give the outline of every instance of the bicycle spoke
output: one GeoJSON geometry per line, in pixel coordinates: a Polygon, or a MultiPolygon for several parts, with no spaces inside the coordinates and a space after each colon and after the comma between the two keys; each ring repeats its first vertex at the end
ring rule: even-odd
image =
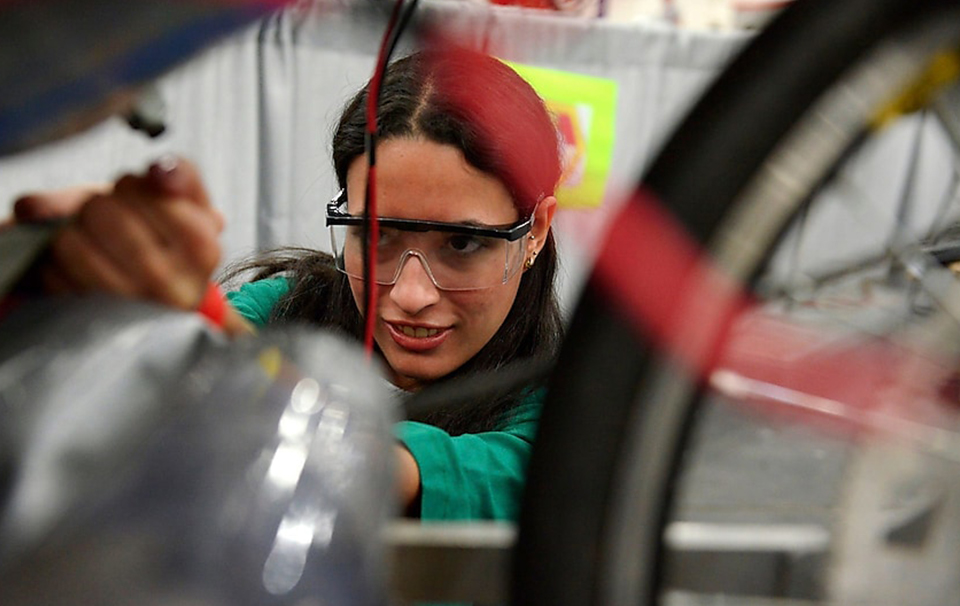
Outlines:
{"type": "Polygon", "coordinates": [[[943,127],[953,147],[956,154],[960,156],[960,87],[955,86],[937,97],[934,101],[931,107],[935,115],[943,127]]]}
{"type": "Polygon", "coordinates": [[[907,169],[897,207],[892,233],[890,237],[889,248],[896,250],[903,246],[910,238],[911,221],[915,220],[911,212],[913,208],[912,202],[920,156],[925,130],[924,126],[926,111],[922,111],[920,115],[918,124],[915,130],[911,145],[907,169]]]}

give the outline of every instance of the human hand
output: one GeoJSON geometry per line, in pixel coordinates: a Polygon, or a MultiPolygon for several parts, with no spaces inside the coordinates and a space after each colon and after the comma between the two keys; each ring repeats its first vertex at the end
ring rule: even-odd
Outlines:
{"type": "Polygon", "coordinates": [[[143,175],[125,175],[110,188],[94,191],[82,188],[71,192],[26,196],[15,203],[15,216],[18,221],[57,218],[72,215],[76,216],[52,242],[47,262],[40,268],[43,288],[51,294],[99,292],[152,301],[181,309],[195,309],[202,298],[220,258],[219,235],[223,227],[223,217],[211,204],[196,168],[187,161],[170,159],[155,163],[143,175]]]}

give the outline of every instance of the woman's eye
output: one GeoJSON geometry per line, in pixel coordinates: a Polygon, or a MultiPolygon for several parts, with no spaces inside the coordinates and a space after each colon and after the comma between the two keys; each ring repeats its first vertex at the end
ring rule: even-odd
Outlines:
{"type": "MultiPolygon", "coordinates": [[[[388,244],[394,241],[397,237],[397,231],[398,230],[380,227],[378,234],[378,241],[380,245],[388,244]]],[[[347,233],[349,237],[358,240],[362,240],[364,231],[362,226],[356,225],[352,225],[348,227],[347,233]]]]}
{"type": "Polygon", "coordinates": [[[475,252],[484,246],[482,239],[476,237],[465,235],[452,235],[448,241],[448,246],[454,251],[461,254],[467,254],[475,252]]]}
{"type": "Polygon", "coordinates": [[[391,245],[397,240],[399,235],[397,229],[383,228],[381,227],[379,231],[379,246],[383,247],[391,245]]]}

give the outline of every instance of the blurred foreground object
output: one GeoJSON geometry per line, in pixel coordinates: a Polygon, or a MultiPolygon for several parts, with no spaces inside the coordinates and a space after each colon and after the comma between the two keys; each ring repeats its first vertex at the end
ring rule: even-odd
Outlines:
{"type": "Polygon", "coordinates": [[[957,604],[960,524],[960,439],[956,371],[960,364],[960,283],[948,268],[960,214],[957,173],[960,6],[954,0],[811,0],[792,3],[738,55],[673,133],[612,225],[573,318],[551,382],[530,464],[514,559],[513,593],[515,605],[652,604],[808,604],[934,605],[957,604]],[[760,365],[736,360],[737,340],[749,334],[747,310],[760,311],[780,327],[756,332],[746,348],[760,365]],[[676,558],[668,551],[682,541],[693,548],[676,558]],[[902,157],[910,158],[906,171],[889,169],[902,157]],[[669,209],[668,221],[654,221],[658,207],[669,209]],[[690,572],[711,571],[694,585],[690,572]],[[889,170],[863,170],[876,161],[889,170]]]}
{"type": "Polygon", "coordinates": [[[357,349],[328,334],[265,332],[259,338],[227,343],[197,316],[109,299],[90,298],[72,301],[45,300],[19,308],[0,323],[0,602],[6,606],[89,604],[192,605],[313,604],[361,606],[384,603],[381,527],[393,510],[392,412],[384,386],[357,349]]]}
{"type": "MultiPolygon", "coordinates": [[[[126,114],[139,102],[139,88],[210,44],[286,3],[279,0],[17,0],[0,4],[0,38],[5,46],[0,60],[0,156],[76,133],[115,113],[126,114]]],[[[142,125],[149,131],[158,132],[156,123],[142,125]]]]}

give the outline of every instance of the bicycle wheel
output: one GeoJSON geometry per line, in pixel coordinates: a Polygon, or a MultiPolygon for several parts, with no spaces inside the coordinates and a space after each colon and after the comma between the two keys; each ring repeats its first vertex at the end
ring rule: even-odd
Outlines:
{"type": "MultiPolygon", "coordinates": [[[[942,101],[954,84],[960,35],[960,5],[948,0],[798,0],[751,43],[704,96],[663,149],[639,188],[661,201],[723,271],[748,287],[767,309],[801,299],[828,300],[850,284],[853,275],[881,275],[898,299],[898,315],[877,337],[887,342],[927,334],[925,344],[945,360],[955,360],[957,284],[929,248],[923,246],[944,233],[944,220],[885,233],[876,255],[854,247],[804,266],[797,253],[808,229],[824,226],[817,210],[843,188],[844,166],[856,170],[861,154],[878,155],[873,143],[892,131],[889,121],[929,120],[951,146],[958,143],[956,115],[942,101]],[[934,312],[917,313],[919,296],[935,301],[934,312]],[[934,119],[916,113],[926,106],[934,119]]],[[[613,301],[609,283],[595,271],[578,306],[550,389],[530,467],[515,556],[512,589],[516,604],[618,604],[659,602],[664,588],[664,535],[685,454],[701,403],[717,394],[715,374],[705,376],[667,356],[638,331],[630,310],[613,301]]],[[[723,337],[736,310],[719,302],[712,321],[695,323],[705,356],[723,355],[723,337]]],[[[632,243],[616,240],[631,231],[621,227],[640,203],[637,197],[615,223],[600,260],[618,246],[634,250],[632,243]]],[[[710,292],[695,290],[676,313],[690,313],[710,292]]],[[[893,225],[905,225],[906,204],[898,204],[893,225]]],[[[862,324],[834,318],[834,322],[868,333],[862,324]]],[[[947,185],[952,201],[956,182],[947,185]]]]}

